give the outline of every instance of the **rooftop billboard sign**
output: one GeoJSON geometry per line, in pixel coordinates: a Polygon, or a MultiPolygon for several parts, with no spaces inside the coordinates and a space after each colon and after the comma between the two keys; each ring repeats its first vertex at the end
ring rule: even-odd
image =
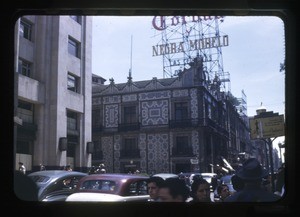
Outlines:
{"type": "Polygon", "coordinates": [[[284,115],[275,115],[277,116],[265,117],[257,118],[253,118],[249,119],[250,123],[250,131],[251,139],[273,138],[277,137],[284,136],[284,115]]]}

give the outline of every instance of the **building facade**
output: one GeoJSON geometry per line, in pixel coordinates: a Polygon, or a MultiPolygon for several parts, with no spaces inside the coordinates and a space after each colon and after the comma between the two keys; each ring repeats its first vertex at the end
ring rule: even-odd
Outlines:
{"type": "Polygon", "coordinates": [[[45,165],[47,169],[58,169],[68,165],[77,170],[84,170],[91,165],[91,156],[89,149],[91,145],[91,87],[92,79],[91,66],[92,18],[83,16],[23,16],[16,21],[15,32],[15,68],[17,83],[16,87],[15,117],[19,121],[15,135],[15,165],[22,161],[29,172],[39,169],[40,164],[45,165]]]}
{"type": "Polygon", "coordinates": [[[92,100],[92,123],[94,150],[92,161],[94,165],[105,163],[107,172],[133,172],[137,170],[148,174],[168,172],[177,173],[194,171],[209,172],[214,171],[215,166],[222,163],[222,158],[226,159],[231,163],[235,163],[238,153],[245,151],[251,152],[252,146],[250,140],[249,127],[246,121],[241,118],[227,93],[220,92],[220,84],[218,78],[215,78],[213,83],[209,83],[203,68],[202,57],[197,57],[190,65],[191,67],[180,72],[177,77],[161,79],[154,78],[151,80],[134,82],[129,74],[127,83],[115,84],[112,78],[109,85],[100,84],[93,85],[92,100]]]}

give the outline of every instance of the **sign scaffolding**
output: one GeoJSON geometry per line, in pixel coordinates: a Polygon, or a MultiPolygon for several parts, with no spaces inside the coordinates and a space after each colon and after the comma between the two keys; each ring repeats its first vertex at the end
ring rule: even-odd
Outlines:
{"type": "Polygon", "coordinates": [[[230,91],[230,83],[229,72],[225,73],[223,67],[222,51],[221,48],[229,45],[229,39],[228,35],[220,33],[219,28],[220,23],[224,22],[224,17],[220,16],[155,16],[152,21],[152,25],[155,30],[155,36],[159,36],[161,37],[157,44],[152,46],[152,57],[162,56],[163,64],[163,76],[164,78],[177,76],[180,72],[190,67],[189,63],[198,56],[201,56],[203,60],[204,70],[207,75],[207,79],[212,82],[217,77],[221,82],[221,91],[230,91]]]}

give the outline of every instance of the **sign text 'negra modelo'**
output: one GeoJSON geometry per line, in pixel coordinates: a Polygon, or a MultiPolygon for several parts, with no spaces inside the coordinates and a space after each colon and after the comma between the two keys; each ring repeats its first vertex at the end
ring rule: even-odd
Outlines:
{"type": "Polygon", "coordinates": [[[199,39],[193,40],[189,40],[187,46],[184,46],[185,42],[172,43],[168,44],[164,44],[152,46],[152,54],[153,56],[157,56],[166,54],[170,54],[188,51],[192,51],[196,50],[207,49],[211,48],[218,47],[228,46],[229,42],[228,38],[228,34],[223,36],[214,37],[199,39]]]}
{"type": "MultiPolygon", "coordinates": [[[[188,40],[183,41],[160,44],[152,46],[152,56],[158,56],[168,54],[172,54],[191,51],[200,50],[228,46],[229,44],[229,39],[227,34],[222,36],[207,37],[199,38],[195,38],[188,40]]],[[[222,19],[222,16],[174,16],[168,19],[163,16],[155,16],[152,21],[152,24],[155,29],[159,31],[163,31],[170,27],[175,27],[178,25],[184,25],[190,23],[196,23],[208,21],[212,21],[215,19],[222,19]]],[[[186,35],[188,36],[191,30],[186,30],[186,35]]],[[[185,37],[188,38],[190,37],[185,37]]]]}

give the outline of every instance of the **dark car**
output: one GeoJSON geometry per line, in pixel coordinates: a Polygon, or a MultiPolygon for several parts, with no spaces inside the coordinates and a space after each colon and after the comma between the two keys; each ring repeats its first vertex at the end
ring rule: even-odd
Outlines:
{"type": "Polygon", "coordinates": [[[85,173],[75,171],[53,170],[47,170],[43,171],[34,172],[27,175],[37,184],[38,190],[38,201],[64,201],[68,195],[72,194],[79,180],[88,175],[85,173]]]}
{"type": "Polygon", "coordinates": [[[148,201],[149,197],[147,190],[147,182],[148,176],[139,175],[131,174],[93,174],[85,177],[80,180],[76,188],[76,192],[69,196],[65,201],[148,201]]]}

